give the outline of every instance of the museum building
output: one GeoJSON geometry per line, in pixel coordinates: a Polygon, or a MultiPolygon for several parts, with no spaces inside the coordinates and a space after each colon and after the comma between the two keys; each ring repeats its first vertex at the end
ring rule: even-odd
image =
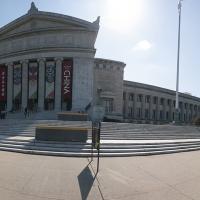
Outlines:
{"type": "MultiPolygon", "coordinates": [[[[117,61],[105,59],[95,58],[95,42],[98,34],[99,26],[99,16],[94,22],[90,22],[70,16],[48,12],[39,11],[33,2],[28,12],[24,15],[4,26],[0,30],[0,109],[10,111],[21,111],[26,107],[31,110],[39,112],[48,111],[84,111],[96,104],[100,98],[104,108],[106,117],[116,119],[131,121],[173,121],[175,109],[175,92],[171,90],[149,85],[127,81],[124,81],[124,73],[125,63],[117,61]]],[[[200,99],[187,94],[180,94],[180,100],[179,104],[180,110],[179,115],[179,119],[184,122],[189,122],[195,117],[200,117],[200,99]]]]}

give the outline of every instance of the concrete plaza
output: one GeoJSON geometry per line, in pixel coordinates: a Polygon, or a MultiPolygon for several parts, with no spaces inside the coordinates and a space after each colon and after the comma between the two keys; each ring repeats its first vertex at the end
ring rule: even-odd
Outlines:
{"type": "Polygon", "coordinates": [[[95,178],[96,164],[96,158],[90,163],[88,158],[75,158],[61,157],[43,156],[12,153],[0,151],[0,200],[40,200],[44,199],[61,200],[81,200],[85,199],[94,200],[104,199],[109,200],[192,200],[199,200],[200,196],[200,151],[163,155],[140,157],[112,158],[100,158],[100,171],[95,178]]]}

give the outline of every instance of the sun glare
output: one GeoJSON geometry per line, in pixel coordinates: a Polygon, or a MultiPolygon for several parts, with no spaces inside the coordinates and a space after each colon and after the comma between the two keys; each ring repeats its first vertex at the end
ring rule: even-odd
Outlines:
{"type": "Polygon", "coordinates": [[[107,0],[106,3],[106,11],[105,16],[106,24],[111,28],[121,32],[126,32],[130,30],[134,26],[139,23],[142,17],[142,1],[140,0],[107,0]]]}

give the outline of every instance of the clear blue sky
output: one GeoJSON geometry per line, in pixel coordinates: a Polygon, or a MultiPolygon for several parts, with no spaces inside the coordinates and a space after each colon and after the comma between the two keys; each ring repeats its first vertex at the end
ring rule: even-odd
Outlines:
{"type": "MultiPolygon", "coordinates": [[[[177,29],[178,21],[177,0],[34,0],[35,3],[39,10],[60,13],[76,17],[90,21],[94,21],[99,16],[101,16],[100,29],[96,43],[97,52],[96,57],[118,60],[126,63],[125,73],[124,78],[127,80],[150,84],[175,90],[177,47],[177,29]]],[[[182,10],[181,39],[180,72],[180,92],[188,92],[195,96],[200,97],[200,49],[198,45],[200,45],[200,28],[199,24],[200,14],[200,0],[184,0],[182,10]]],[[[0,13],[0,26],[2,26],[26,13],[30,6],[32,0],[1,0],[0,13]]]]}

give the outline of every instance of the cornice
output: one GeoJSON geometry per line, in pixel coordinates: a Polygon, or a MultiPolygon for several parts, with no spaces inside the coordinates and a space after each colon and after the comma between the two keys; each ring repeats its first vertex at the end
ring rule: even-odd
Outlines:
{"type": "Polygon", "coordinates": [[[4,54],[0,55],[0,59],[9,58],[9,57],[20,56],[34,53],[38,53],[55,52],[71,52],[86,53],[90,53],[95,54],[96,50],[97,49],[91,49],[77,48],[65,47],[67,48],[57,47],[49,47],[47,48],[37,48],[21,51],[16,52],[12,53],[4,54]]]}
{"type": "Polygon", "coordinates": [[[77,26],[80,28],[82,27],[84,29],[89,31],[93,31],[98,32],[99,28],[99,22],[100,18],[99,17],[93,22],[91,22],[77,18],[71,16],[55,13],[40,11],[33,10],[35,11],[33,12],[29,12],[26,14],[18,18],[4,26],[0,28],[0,35],[1,35],[13,29],[26,22],[34,18],[39,19],[48,20],[52,21],[61,22],[65,24],[69,24],[77,26]]]}
{"type": "Polygon", "coordinates": [[[59,29],[59,31],[69,31],[66,33],[68,33],[72,32],[71,33],[79,31],[84,32],[92,32],[94,31],[90,31],[83,29],[72,27],[60,27],[56,28],[56,27],[54,28],[53,27],[49,28],[38,29],[23,31],[16,33],[11,34],[6,36],[0,36],[0,41],[1,41],[13,38],[23,38],[29,35],[35,35],[39,33],[48,33],[46,32],[50,33],[55,32],[57,34],[59,29]]]}
{"type": "MultiPolygon", "coordinates": [[[[146,84],[135,82],[124,80],[124,88],[128,87],[137,88],[148,90],[152,92],[153,91],[160,93],[162,93],[174,96],[175,99],[175,91],[169,89],[163,88],[156,86],[146,84]]],[[[195,101],[200,102],[200,98],[198,97],[188,95],[183,93],[179,93],[181,97],[195,101]]]]}

